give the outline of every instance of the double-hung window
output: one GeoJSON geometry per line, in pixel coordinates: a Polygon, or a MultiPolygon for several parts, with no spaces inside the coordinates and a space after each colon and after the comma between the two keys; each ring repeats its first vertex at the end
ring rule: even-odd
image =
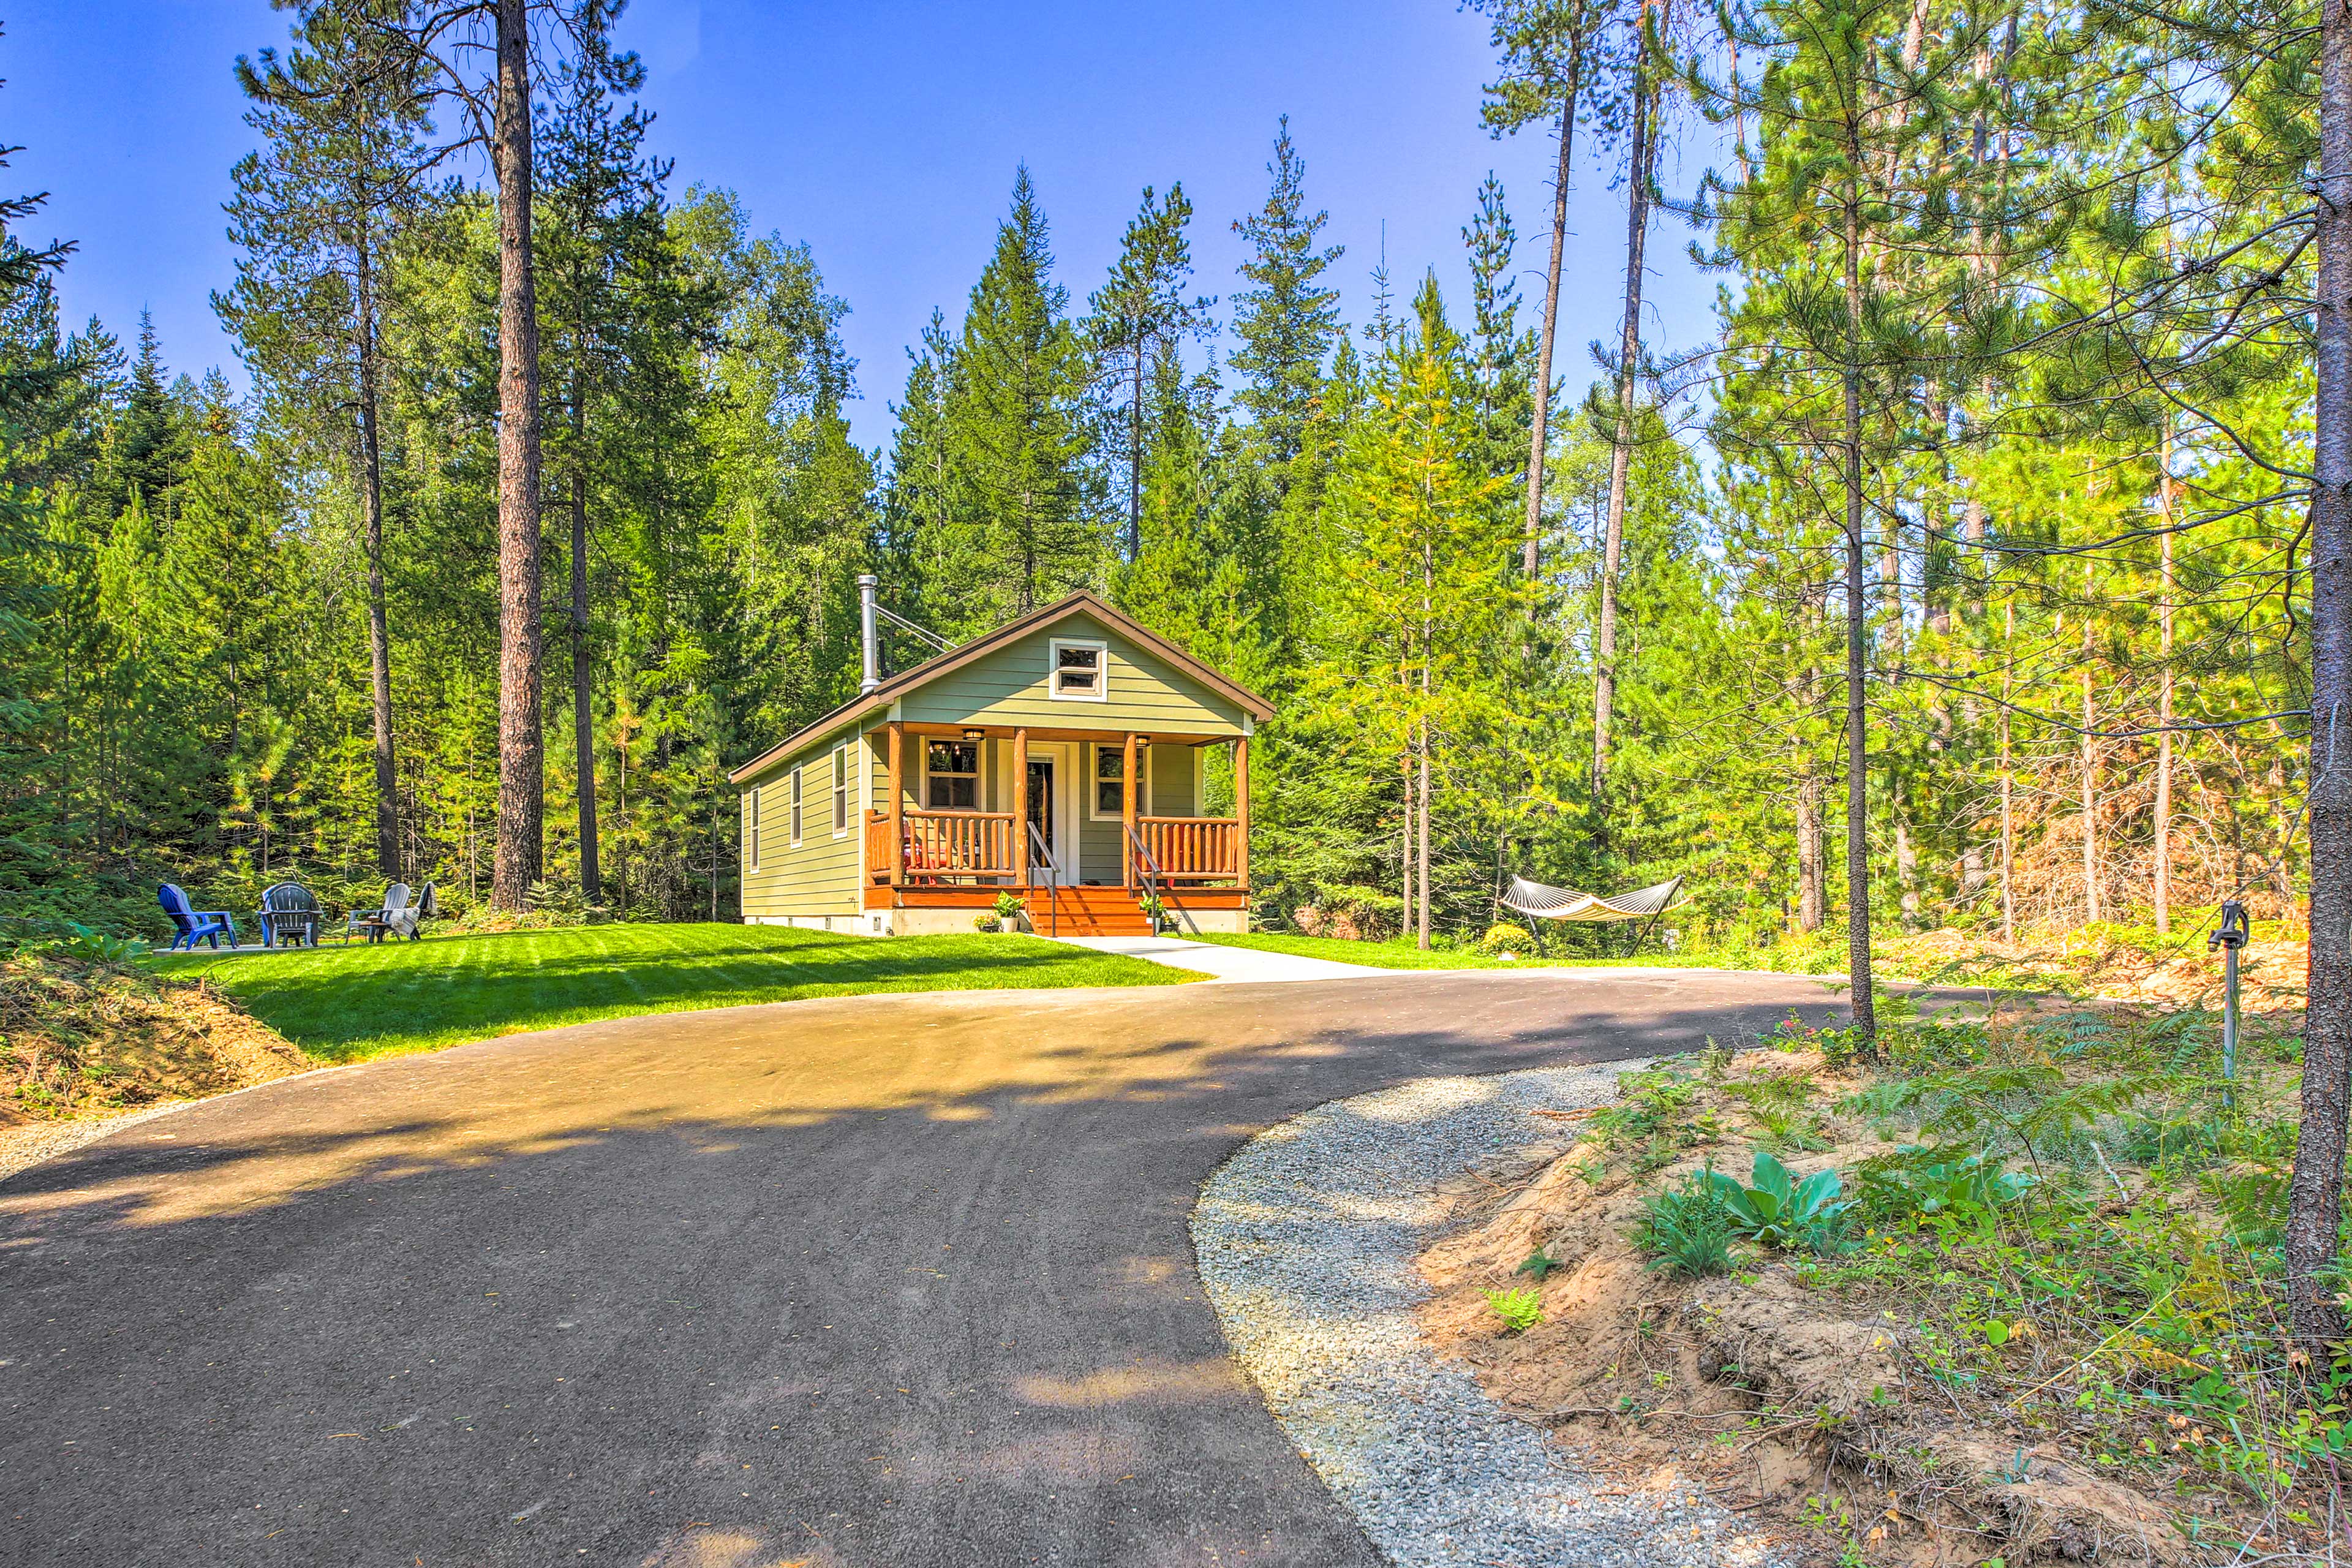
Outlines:
{"type": "Polygon", "coordinates": [[[742,855],[744,869],[751,871],[760,869],[760,789],[756,785],[742,795],[742,855]]]}
{"type": "Polygon", "coordinates": [[[791,847],[797,848],[801,847],[803,840],[803,769],[795,768],[791,775],[789,821],[791,847]]]}
{"type": "Polygon", "coordinates": [[[849,785],[849,748],[845,745],[835,749],[832,755],[833,837],[837,837],[847,836],[850,823],[849,785]]]}
{"type": "Polygon", "coordinates": [[[976,742],[930,741],[925,745],[925,807],[929,810],[977,809],[978,803],[980,744],[976,742]]]}
{"type": "MultiPolygon", "coordinates": [[[[1124,745],[1106,743],[1094,747],[1094,762],[1090,781],[1092,793],[1090,816],[1096,820],[1118,820],[1123,817],[1125,769],[1124,745]]],[[[1149,812],[1149,783],[1148,752],[1139,748],[1139,777],[1136,801],[1139,814],[1149,812]]]]}
{"type": "Polygon", "coordinates": [[[1055,700],[1107,701],[1108,676],[1107,647],[1101,641],[1049,640],[1050,679],[1049,696],[1055,700]]]}

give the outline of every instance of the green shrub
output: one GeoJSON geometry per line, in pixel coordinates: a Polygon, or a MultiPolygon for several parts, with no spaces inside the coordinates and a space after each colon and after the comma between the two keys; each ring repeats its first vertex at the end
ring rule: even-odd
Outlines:
{"type": "Polygon", "coordinates": [[[1524,952],[1533,946],[1533,938],[1528,930],[1511,922],[1497,922],[1489,926],[1478,944],[1480,952],[1491,957],[1507,953],[1517,954],[1524,952]]]}
{"type": "Polygon", "coordinates": [[[1490,1308],[1503,1322],[1507,1331],[1520,1334],[1544,1321],[1538,1293],[1530,1288],[1521,1287],[1507,1290],[1490,1289],[1486,1292],[1486,1299],[1490,1308]]]}
{"type": "Polygon", "coordinates": [[[1653,1256],[1652,1268],[1693,1279],[1726,1274],[1734,1267],[1729,1247],[1733,1234],[1730,1212],[1707,1173],[1694,1173],[1680,1184],[1645,1198],[1643,1222],[1635,1237],[1637,1245],[1653,1256]]]}

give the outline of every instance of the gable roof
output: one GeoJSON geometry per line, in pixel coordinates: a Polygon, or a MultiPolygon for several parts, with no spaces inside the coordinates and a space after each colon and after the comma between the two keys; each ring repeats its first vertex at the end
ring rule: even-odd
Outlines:
{"type": "Polygon", "coordinates": [[[1089,591],[1081,590],[908,670],[884,679],[881,684],[808,724],[730,773],[730,782],[739,784],[824,734],[887,706],[904,694],[1023,638],[1081,614],[1094,617],[1230,700],[1260,721],[1271,719],[1274,709],[1265,700],[1208,666],[1169,639],[1139,625],[1089,591]]]}

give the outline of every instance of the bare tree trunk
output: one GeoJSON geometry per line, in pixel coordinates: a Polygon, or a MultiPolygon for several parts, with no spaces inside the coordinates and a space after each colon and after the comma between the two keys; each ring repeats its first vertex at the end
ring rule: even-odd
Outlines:
{"type": "Polygon", "coordinates": [[[1523,555],[1523,574],[1532,581],[1539,572],[1541,518],[1553,357],[1572,166],[1572,153],[1581,67],[1581,38],[1570,39],[1572,55],[1569,88],[1560,120],[1554,206],[1542,327],[1538,342],[1534,391],[1523,555]]]}
{"type": "Polygon", "coordinates": [[[1416,796],[1412,747],[1409,742],[1400,760],[1402,783],[1402,823],[1401,847],[1402,880],[1402,912],[1400,935],[1409,934],[1414,930],[1415,893],[1414,861],[1416,810],[1416,796]]]}
{"type": "Polygon", "coordinates": [[[2014,864],[2015,855],[2013,779],[2011,765],[2011,655],[2013,645],[2014,601],[2004,604],[2002,701],[1999,718],[2000,840],[2002,941],[2013,944],[2015,937],[2014,864]]]}
{"type": "Polygon", "coordinates": [[[1616,381],[1617,414],[1606,506],[1595,658],[1594,736],[1591,790],[1600,796],[1606,781],[1616,684],[1617,598],[1633,428],[1635,381],[1640,348],[1639,333],[1655,110],[1654,85],[1649,81],[1649,28],[1643,25],[1635,60],[1623,308],[1616,381]]]}
{"type": "Polygon", "coordinates": [[[388,880],[401,875],[386,592],[383,561],[383,520],[379,413],[380,382],[377,349],[376,304],[370,227],[362,216],[355,242],[361,478],[370,649],[377,866],[388,880]]]}
{"type": "Polygon", "coordinates": [[[2308,763],[2310,931],[2300,1125],[2292,1176],[2285,1244],[2288,1296],[2294,1332],[2315,1352],[2344,1334],[2345,1322],[2322,1274],[2336,1258],[2345,1185],[2348,1091],[2352,1091],[2352,752],[2342,755],[2352,690],[2352,12],[2342,0],[2331,0],[2322,12],[2315,477],[2310,553],[2311,734],[2308,763]]]}
{"type": "Polygon", "coordinates": [[[499,572],[500,602],[499,784],[491,902],[499,909],[520,910],[541,871],[544,785],[541,701],[541,458],[538,344],[531,226],[532,137],[527,0],[497,0],[498,89],[491,152],[497,185],[499,283],[499,572]]]}
{"type": "Polygon", "coordinates": [[[575,363],[572,380],[572,459],[570,477],[570,628],[581,885],[584,903],[597,903],[601,889],[597,813],[596,759],[592,702],[592,665],[589,640],[586,417],[584,372],[575,363]]]}
{"type": "Polygon", "coordinates": [[[2095,648],[2091,621],[2087,609],[2083,617],[2083,649],[2084,660],[2080,676],[2081,741],[2080,754],[2080,782],[2083,858],[2087,922],[2097,922],[2104,918],[2098,851],[2096,805],[2096,753],[2094,731],[2094,701],[2091,658],[2095,648]]]}
{"type": "Polygon", "coordinates": [[[1430,725],[1425,712],[1420,723],[1418,767],[1419,775],[1418,840],[1418,947],[1424,951],[1430,949],[1432,902],[1430,880],[1432,783],[1430,725]]]}
{"type": "Polygon", "coordinates": [[[1863,530],[1861,363],[1864,316],[1861,280],[1861,199],[1854,184],[1862,162],[1857,135],[1848,146],[1849,171],[1844,216],[1843,288],[1848,337],[1842,369],[1846,605],[1846,710],[1847,752],[1846,868],[1848,886],[1849,977],[1852,1026],[1868,1053],[1876,1049],[1868,865],[1866,650],[1868,614],[1863,530]]]}
{"type": "Polygon", "coordinates": [[[2160,452],[2159,506],[2165,531],[2160,542],[2160,595],[2158,606],[2160,654],[2163,662],[2158,698],[2158,752],[2154,802],[2152,895],[2155,930],[2160,936],[2169,931],[2170,827],[2172,810],[2173,739],[2176,676],[2173,664],[2175,629],[2173,603],[2175,585],[2173,521],[2178,492],[2171,474],[2172,439],[2168,416],[2160,452]]]}
{"type": "Polygon", "coordinates": [[[1823,788],[1819,765],[1810,752],[1801,760],[1796,808],[1799,867],[1798,929],[1807,932],[1818,931],[1824,922],[1823,788]]]}
{"type": "Polygon", "coordinates": [[[1139,336],[1134,347],[1134,368],[1130,413],[1130,448],[1129,456],[1129,517],[1126,545],[1126,560],[1131,563],[1139,557],[1140,547],[1140,469],[1143,453],[1144,407],[1144,341],[1139,336]]]}

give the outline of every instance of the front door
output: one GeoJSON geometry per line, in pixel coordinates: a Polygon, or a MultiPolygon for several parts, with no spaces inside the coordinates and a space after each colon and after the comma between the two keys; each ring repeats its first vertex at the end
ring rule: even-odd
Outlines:
{"type": "MultiPolygon", "coordinates": [[[[1057,833],[1057,816],[1055,799],[1055,769],[1054,759],[1032,756],[1027,762],[1027,822],[1044,842],[1047,858],[1057,865],[1065,858],[1057,833]]],[[[1034,841],[1029,849],[1033,858],[1038,853],[1034,841]]]]}

